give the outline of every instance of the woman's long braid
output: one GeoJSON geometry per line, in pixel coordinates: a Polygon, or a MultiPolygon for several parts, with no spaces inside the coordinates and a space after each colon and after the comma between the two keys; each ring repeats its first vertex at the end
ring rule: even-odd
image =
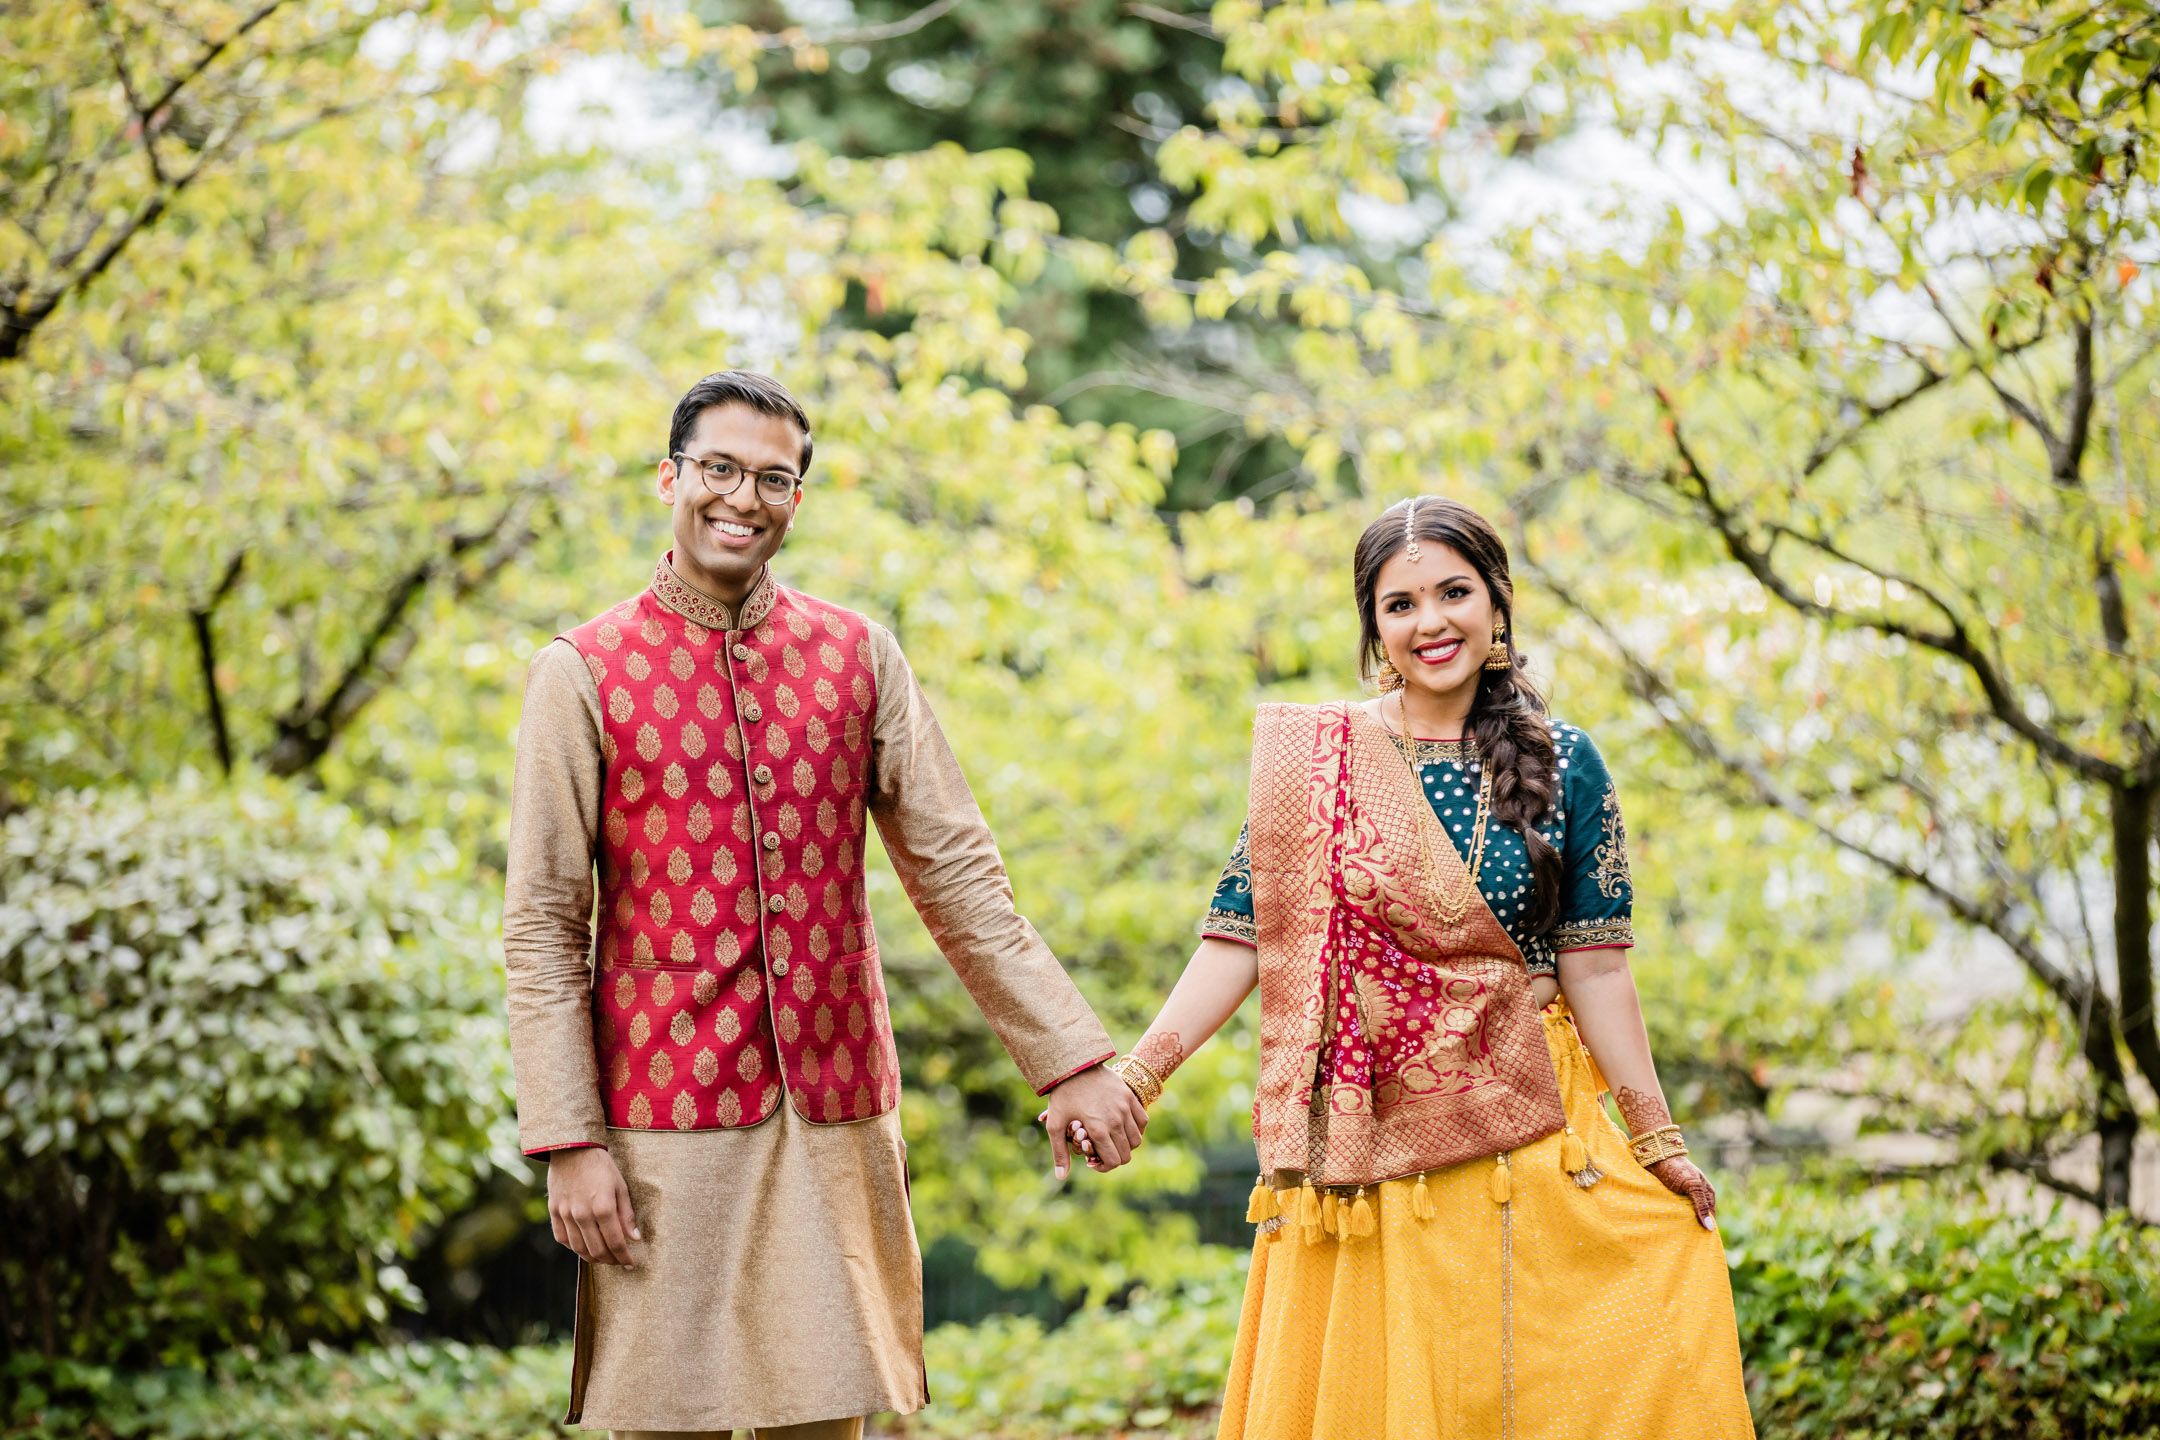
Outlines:
{"type": "Polygon", "coordinates": [[[1492,818],[1518,830],[1524,841],[1532,876],[1530,928],[1540,934],[1558,918],[1560,855],[1537,827],[1551,812],[1556,786],[1556,751],[1542,700],[1521,677],[1521,656],[1514,652],[1511,624],[1509,646],[1515,666],[1505,671],[1486,671],[1469,718],[1480,762],[1492,766],[1492,818]]]}

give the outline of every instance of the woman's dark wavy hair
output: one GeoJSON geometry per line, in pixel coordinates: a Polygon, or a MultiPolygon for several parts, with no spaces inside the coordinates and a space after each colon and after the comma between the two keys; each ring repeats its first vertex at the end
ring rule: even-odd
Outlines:
{"type": "MultiPolygon", "coordinates": [[[[1492,596],[1498,621],[1504,626],[1513,666],[1506,671],[1482,670],[1468,722],[1481,763],[1492,767],[1492,817],[1521,833],[1528,851],[1534,886],[1529,918],[1534,931],[1543,933],[1557,918],[1562,857],[1535,827],[1552,809],[1557,786],[1557,759],[1544,699],[1527,680],[1513,622],[1513,594],[1507,550],[1495,527],[1469,507],[1446,497],[1420,496],[1411,525],[1419,541],[1449,546],[1469,562],[1492,596]]],[[[1391,506],[1362,533],[1354,552],[1353,577],[1360,624],[1360,673],[1370,681],[1385,655],[1376,624],[1376,591],[1380,568],[1407,545],[1405,518],[1410,500],[1391,506]]]]}

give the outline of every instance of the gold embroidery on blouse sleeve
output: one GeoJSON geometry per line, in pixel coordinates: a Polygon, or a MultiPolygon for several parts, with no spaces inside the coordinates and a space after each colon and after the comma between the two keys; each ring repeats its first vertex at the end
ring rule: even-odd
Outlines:
{"type": "Polygon", "coordinates": [[[1615,787],[1609,782],[1603,801],[1602,814],[1603,839],[1594,853],[1595,865],[1594,875],[1600,895],[1608,899],[1620,898],[1624,890],[1631,889],[1631,878],[1627,856],[1624,823],[1615,787]]]}
{"type": "Polygon", "coordinates": [[[1199,932],[1203,937],[1222,938],[1257,947],[1257,925],[1254,918],[1223,909],[1212,907],[1199,928],[1199,932]]]}

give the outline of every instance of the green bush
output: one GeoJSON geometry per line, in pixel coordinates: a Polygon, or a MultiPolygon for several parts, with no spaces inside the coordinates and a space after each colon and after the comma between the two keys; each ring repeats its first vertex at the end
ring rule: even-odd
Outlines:
{"type": "MultiPolygon", "coordinates": [[[[143,1440],[285,1440],[294,1436],[336,1436],[343,1440],[527,1440],[571,1433],[560,1425],[572,1362],[568,1344],[501,1350],[452,1344],[414,1344],[342,1354],[325,1348],[271,1360],[228,1355],[205,1374],[188,1370],[131,1375],[71,1366],[58,1391],[20,1396],[11,1423],[0,1423],[9,1440],[139,1437],[143,1440]]],[[[1047,1335],[1037,1320],[1000,1317],[974,1327],[944,1326],[925,1337],[933,1407],[905,1420],[888,1419],[876,1431],[942,1439],[990,1436],[1021,1440],[1139,1430],[1193,1437],[1210,1434],[1238,1314],[1238,1276],[1225,1286],[1198,1286],[1175,1299],[1140,1297],[1129,1309],[1084,1311],[1047,1335]]]]}
{"type": "Polygon", "coordinates": [[[396,1259],[497,1163],[516,1164],[492,915],[344,810],[294,790],[211,791],[191,787],[154,796],[79,793],[10,817],[0,829],[0,1234],[0,1335],[14,1389],[62,1361],[131,1367],[186,1364],[239,1344],[274,1350],[311,1337],[353,1337],[417,1298],[396,1259]]]}
{"type": "Polygon", "coordinates": [[[1739,1199],[1726,1230],[1736,1304],[1757,1424],[1766,1436],[1984,1440],[2149,1440],[2160,1435],[2160,1236],[2120,1220],[2092,1229],[1883,1194],[1843,1200],[1795,1188],[1755,1187],[1739,1199]]]}
{"type": "Polygon", "coordinates": [[[946,1325],[926,1336],[926,1359],[934,1404],[901,1424],[901,1433],[953,1440],[990,1435],[1022,1440],[1115,1432],[1176,1430],[1211,1435],[1234,1340],[1244,1281],[1245,1254],[1209,1247],[1215,1278],[1161,1297],[1141,1292],[1126,1308],[1083,1310],[1047,1334],[1034,1317],[996,1317],[974,1326],[946,1325]]]}
{"type": "Polygon", "coordinates": [[[343,1354],[324,1348],[265,1361],[237,1354],[219,1360],[208,1375],[189,1370],[123,1376],[90,1367],[62,1367],[65,1395],[24,1394],[4,1432],[12,1440],[289,1440],[299,1437],[335,1437],[340,1440],[526,1440],[575,1434],[561,1424],[570,1365],[569,1346],[530,1347],[507,1351],[453,1344],[411,1344],[343,1354]]]}

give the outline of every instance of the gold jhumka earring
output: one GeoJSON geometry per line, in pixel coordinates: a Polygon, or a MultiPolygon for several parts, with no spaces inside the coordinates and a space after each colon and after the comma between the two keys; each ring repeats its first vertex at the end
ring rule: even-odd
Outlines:
{"type": "Polygon", "coordinates": [[[1392,693],[1404,687],[1405,679],[1389,659],[1384,658],[1374,671],[1372,678],[1380,694],[1384,695],[1392,693]]]}
{"type": "Polygon", "coordinates": [[[1483,665],[1484,669],[1492,671],[1505,671],[1512,668],[1512,658],[1505,639],[1505,627],[1496,627],[1492,644],[1483,665]]]}

